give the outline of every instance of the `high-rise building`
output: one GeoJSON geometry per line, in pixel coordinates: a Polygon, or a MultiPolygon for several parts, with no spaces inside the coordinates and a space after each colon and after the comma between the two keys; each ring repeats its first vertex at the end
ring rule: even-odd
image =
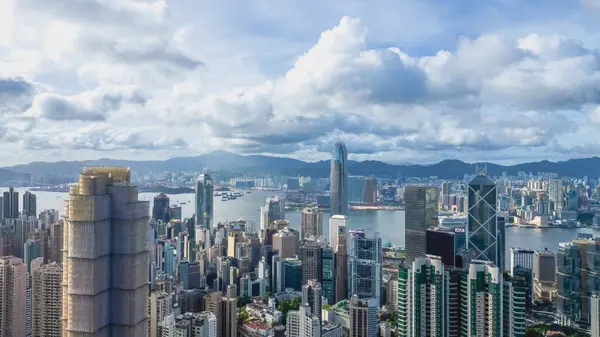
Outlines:
{"type": "Polygon", "coordinates": [[[21,259],[11,256],[1,256],[0,262],[0,331],[3,336],[26,336],[26,308],[27,286],[27,273],[26,266],[21,259]]]}
{"type": "Polygon", "coordinates": [[[32,337],[62,337],[62,332],[61,318],[62,314],[62,265],[55,262],[41,266],[32,271],[32,337]]]}
{"type": "Polygon", "coordinates": [[[448,317],[449,309],[448,276],[441,258],[436,256],[426,256],[415,259],[410,267],[400,267],[398,275],[398,305],[399,309],[398,324],[398,336],[448,336],[448,317]]]}
{"type": "Polygon", "coordinates": [[[450,191],[451,187],[451,183],[447,181],[443,181],[441,185],[441,200],[442,208],[444,209],[448,209],[449,207],[450,191]]]}
{"type": "Polygon", "coordinates": [[[49,225],[50,230],[49,245],[49,260],[52,262],[62,263],[63,236],[63,225],[64,225],[62,221],[54,223],[49,225]]]}
{"type": "Polygon", "coordinates": [[[220,337],[222,336],[223,326],[223,297],[221,291],[215,291],[217,292],[212,292],[204,296],[204,306],[205,310],[211,312],[215,316],[216,322],[216,328],[217,332],[216,335],[220,337]]]}
{"type": "Polygon", "coordinates": [[[591,322],[590,327],[591,337],[600,337],[600,292],[594,292],[591,297],[591,307],[590,305],[591,312],[591,322]]]}
{"type": "Polygon", "coordinates": [[[13,187],[10,187],[8,191],[3,192],[3,199],[2,197],[3,205],[3,215],[4,219],[15,219],[19,217],[19,195],[18,191],[15,191],[13,187]]]}
{"type": "Polygon", "coordinates": [[[375,205],[377,202],[378,184],[377,180],[374,176],[370,176],[365,179],[364,198],[364,203],[368,205],[375,205]]]}
{"type": "Polygon", "coordinates": [[[37,210],[36,195],[30,192],[31,191],[26,191],[23,195],[23,216],[26,217],[33,216],[37,217],[37,210]]]}
{"type": "Polygon", "coordinates": [[[299,251],[299,257],[302,262],[302,284],[307,284],[308,280],[315,279],[319,284],[322,280],[322,251],[324,247],[323,243],[318,241],[305,241],[299,251]]]}
{"type": "Polygon", "coordinates": [[[149,317],[149,337],[160,337],[159,332],[159,326],[161,322],[165,319],[165,317],[171,313],[171,299],[168,293],[162,292],[153,292],[150,294],[149,305],[150,310],[149,317]]]}
{"type": "Polygon", "coordinates": [[[489,261],[498,266],[502,266],[503,262],[498,255],[499,255],[497,240],[496,197],[496,184],[483,174],[479,174],[468,184],[468,209],[467,232],[467,248],[473,251],[475,255],[474,259],[489,261]]]}
{"type": "Polygon", "coordinates": [[[68,203],[65,208],[67,217],[64,239],[63,278],[63,336],[67,337],[100,335],[109,336],[146,336],[148,332],[148,311],[147,300],[148,292],[149,258],[147,229],[149,221],[149,203],[138,200],[137,186],[130,184],[130,169],[123,167],[86,167],[80,175],[77,183],[70,186],[68,203]]]}
{"type": "Polygon", "coordinates": [[[510,267],[509,272],[512,277],[521,276],[526,280],[527,284],[527,291],[526,296],[528,300],[527,306],[529,307],[533,302],[534,296],[533,297],[534,285],[534,256],[535,252],[533,250],[513,247],[510,247],[510,267]]]}
{"type": "Polygon", "coordinates": [[[420,186],[410,185],[405,188],[404,196],[405,204],[405,234],[406,258],[405,262],[410,264],[418,257],[424,256],[427,252],[426,241],[426,233],[428,228],[439,225],[438,218],[438,193],[435,187],[420,186]]]}
{"type": "Polygon", "coordinates": [[[204,337],[219,337],[217,334],[217,321],[216,316],[211,312],[205,311],[203,312],[187,312],[181,315],[174,316],[176,315],[173,313],[166,316],[164,320],[159,324],[160,336],[177,337],[181,336],[188,337],[195,337],[199,336],[204,337]]]}
{"type": "Polygon", "coordinates": [[[332,304],[336,303],[335,298],[336,289],[335,256],[334,249],[330,247],[324,247],[322,250],[322,273],[321,271],[322,280],[321,282],[323,290],[323,296],[326,300],[328,304],[332,304]]]}
{"type": "Polygon", "coordinates": [[[319,237],[323,235],[322,221],[322,213],[318,207],[309,207],[311,208],[306,208],[302,211],[301,230],[301,238],[304,239],[310,237],[310,236],[319,237]]]}
{"type": "Polygon", "coordinates": [[[465,314],[461,321],[462,336],[502,336],[501,332],[503,328],[502,323],[502,274],[498,268],[488,261],[472,261],[468,268],[468,271],[464,273],[462,282],[465,286],[464,292],[461,294],[462,300],[462,310],[465,314]]]}
{"type": "Polygon", "coordinates": [[[195,196],[195,208],[196,226],[203,228],[212,229],[212,223],[214,215],[213,196],[213,181],[209,174],[205,172],[199,176],[196,183],[195,196]]]}
{"type": "Polygon", "coordinates": [[[534,279],[538,282],[552,285],[556,283],[556,256],[553,252],[545,250],[546,251],[536,251],[534,258],[534,279]]]}
{"type": "Polygon", "coordinates": [[[39,242],[39,241],[34,240],[30,239],[25,242],[24,247],[24,263],[26,264],[28,273],[31,273],[31,262],[35,259],[39,257],[41,257],[41,246],[39,242]]]}
{"type": "Polygon", "coordinates": [[[458,251],[456,240],[460,238],[455,232],[456,229],[441,227],[430,227],[426,233],[426,255],[432,255],[441,257],[443,263],[447,266],[456,266],[456,256],[458,251]]]}
{"type": "MultiPolygon", "coordinates": [[[[310,279],[302,288],[302,301],[301,303],[310,305],[311,312],[318,313],[322,312],[322,302],[323,290],[320,283],[315,279],[310,279]]],[[[321,321],[321,315],[318,315],[319,321],[321,321]]]]}
{"type": "Polygon", "coordinates": [[[237,337],[237,326],[238,328],[237,319],[238,314],[237,305],[237,300],[236,296],[237,290],[235,285],[229,285],[227,291],[227,296],[222,299],[222,337],[237,337]]]}
{"type": "Polygon", "coordinates": [[[169,212],[170,201],[168,196],[164,193],[161,193],[154,197],[153,201],[152,214],[152,218],[156,220],[161,220],[165,223],[169,222],[170,219],[169,212]]]}
{"type": "Polygon", "coordinates": [[[285,220],[285,200],[277,196],[273,196],[266,199],[265,205],[261,206],[261,230],[267,230],[272,222],[279,220],[285,220]]]}
{"type": "MultiPolygon", "coordinates": [[[[529,306],[527,292],[531,293],[532,290],[526,277],[519,275],[517,270],[514,275],[505,275],[502,283],[503,289],[502,295],[503,299],[502,309],[502,331],[501,336],[525,336],[527,307],[529,306]]],[[[523,267],[515,267],[518,269],[523,267]]]]}
{"type": "Polygon", "coordinates": [[[364,229],[350,230],[350,251],[349,264],[349,296],[358,295],[359,298],[374,298],[379,305],[381,298],[382,259],[382,244],[378,232],[369,237],[364,229]]]}
{"type": "Polygon", "coordinates": [[[345,144],[342,142],[335,143],[331,161],[330,184],[330,209],[331,215],[348,215],[348,203],[349,199],[348,192],[348,179],[347,156],[347,152],[345,144]]]}
{"type": "Polygon", "coordinates": [[[586,238],[580,237],[568,243],[561,243],[556,254],[556,264],[557,268],[556,279],[557,296],[555,303],[557,318],[560,324],[571,326],[580,321],[589,323],[590,313],[590,297],[592,292],[600,290],[600,238],[586,238]]]}
{"type": "Polygon", "coordinates": [[[377,312],[379,305],[379,300],[372,298],[361,299],[356,295],[352,295],[349,304],[349,337],[374,337],[378,336],[378,325],[377,312]]]}
{"type": "Polygon", "coordinates": [[[332,249],[333,247],[335,263],[335,278],[336,282],[335,287],[335,303],[348,299],[348,248],[347,243],[348,237],[346,224],[348,219],[347,216],[341,215],[333,215],[330,220],[329,229],[329,236],[332,249]]]}
{"type": "Polygon", "coordinates": [[[273,248],[279,251],[280,258],[284,259],[286,258],[290,258],[298,254],[299,250],[299,232],[289,227],[287,227],[274,234],[272,238],[273,248]]]}
{"type": "Polygon", "coordinates": [[[563,185],[561,179],[550,179],[548,185],[548,194],[549,200],[554,203],[554,209],[559,211],[563,209],[563,198],[564,200],[563,191],[563,185]]]}
{"type": "Polygon", "coordinates": [[[364,176],[359,176],[349,175],[348,178],[348,200],[349,204],[354,205],[360,205],[364,204],[366,180],[364,176]]]}
{"type": "Polygon", "coordinates": [[[291,337],[321,337],[321,326],[319,316],[311,312],[311,307],[307,304],[301,304],[298,311],[294,310],[288,312],[286,323],[286,336],[291,337]]]}

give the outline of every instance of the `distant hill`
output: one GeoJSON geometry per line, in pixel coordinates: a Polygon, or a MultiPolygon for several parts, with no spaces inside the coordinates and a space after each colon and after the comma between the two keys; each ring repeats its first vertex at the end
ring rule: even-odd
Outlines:
{"type": "Polygon", "coordinates": [[[18,172],[11,170],[0,168],[0,186],[7,185],[11,183],[11,182],[24,181],[29,181],[32,175],[28,173],[18,172]]]}
{"type": "MultiPolygon", "coordinates": [[[[223,171],[239,174],[266,173],[296,176],[329,177],[330,161],[306,162],[295,159],[257,155],[240,155],[224,151],[216,151],[193,157],[178,157],[160,161],[142,161],[103,159],[84,161],[37,162],[0,169],[0,183],[3,176],[12,179],[21,175],[28,178],[28,174],[33,174],[38,176],[53,175],[63,175],[76,177],[84,166],[103,165],[114,165],[129,166],[134,172],[199,171],[206,167],[213,171],[223,171]]],[[[355,175],[370,175],[394,177],[398,175],[419,177],[436,176],[445,179],[452,179],[461,178],[465,174],[475,173],[475,164],[466,163],[458,160],[444,160],[438,163],[430,165],[395,165],[377,161],[349,161],[348,166],[349,173],[355,175]]],[[[572,176],[577,177],[586,175],[594,177],[600,174],[600,157],[574,159],[558,162],[542,161],[525,163],[509,166],[498,165],[491,163],[487,163],[487,172],[491,175],[500,175],[505,172],[510,175],[516,175],[518,171],[533,172],[555,172],[562,176],[572,176]]]]}

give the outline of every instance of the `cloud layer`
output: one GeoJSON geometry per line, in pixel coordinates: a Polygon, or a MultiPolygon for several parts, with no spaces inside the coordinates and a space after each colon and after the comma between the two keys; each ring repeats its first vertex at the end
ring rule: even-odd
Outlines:
{"type": "Polygon", "coordinates": [[[51,160],[105,157],[151,159],[191,155],[225,148],[236,152],[278,154],[311,160],[326,159],[334,141],[344,140],[352,157],[397,162],[428,162],[449,158],[472,160],[483,157],[505,162],[596,155],[598,139],[595,129],[600,125],[600,54],[595,30],[585,25],[585,12],[597,10],[594,1],[585,1],[571,13],[579,27],[560,21],[562,12],[542,18],[557,28],[552,33],[532,24],[532,20],[511,21],[508,3],[468,9],[490,18],[485,22],[471,20],[466,27],[444,26],[453,12],[467,8],[414,6],[403,2],[388,2],[389,10],[406,10],[430,25],[426,28],[403,27],[413,35],[383,31],[381,21],[390,18],[351,1],[347,16],[341,14],[342,2],[335,1],[311,22],[323,28],[320,34],[301,20],[307,9],[276,6],[262,9],[262,0],[245,10],[244,21],[233,3],[216,4],[197,15],[200,5],[194,1],[168,2],[161,0],[105,0],[73,1],[9,0],[0,9],[0,69],[0,146],[20,155],[8,155],[6,165],[38,159],[51,160]]]}

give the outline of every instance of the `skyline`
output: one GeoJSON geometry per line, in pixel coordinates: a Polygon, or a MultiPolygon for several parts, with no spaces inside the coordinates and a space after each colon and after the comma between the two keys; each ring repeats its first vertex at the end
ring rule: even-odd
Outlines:
{"type": "Polygon", "coordinates": [[[595,0],[531,2],[526,5],[510,0],[500,0],[482,4],[394,1],[381,1],[382,6],[333,1],[314,16],[312,3],[275,5],[259,0],[250,6],[227,1],[205,8],[191,1],[91,0],[65,6],[66,1],[11,0],[0,3],[0,60],[0,145],[7,150],[2,166],[31,162],[108,158],[144,160],[196,155],[218,149],[235,152],[285,156],[311,161],[328,160],[331,143],[345,141],[352,160],[379,160],[391,163],[430,163],[449,158],[472,162],[485,160],[504,164],[547,159],[551,161],[593,156],[599,149],[595,129],[600,122],[600,31],[593,21],[600,12],[600,4],[595,0]],[[468,18],[455,22],[466,13],[468,18]]]}

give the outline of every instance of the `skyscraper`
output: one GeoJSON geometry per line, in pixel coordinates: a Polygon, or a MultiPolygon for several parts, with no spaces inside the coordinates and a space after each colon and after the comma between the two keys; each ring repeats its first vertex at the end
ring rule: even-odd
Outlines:
{"type": "Polygon", "coordinates": [[[31,262],[35,259],[39,257],[41,257],[41,247],[40,242],[35,240],[30,239],[25,242],[24,247],[24,263],[26,264],[28,273],[31,273],[31,262]]]}
{"type": "Polygon", "coordinates": [[[450,190],[451,184],[447,181],[443,181],[441,185],[441,201],[442,209],[448,209],[449,207],[450,190]]]}
{"type": "Polygon", "coordinates": [[[563,207],[563,185],[561,179],[550,179],[548,183],[548,192],[549,200],[554,202],[554,209],[560,211],[563,207]]]}
{"type": "Polygon", "coordinates": [[[381,296],[382,260],[382,244],[378,232],[369,237],[363,229],[350,230],[350,246],[349,269],[349,296],[357,295],[361,298],[374,298],[379,305],[381,296]]]}
{"type": "Polygon", "coordinates": [[[377,180],[374,176],[370,176],[365,179],[365,182],[364,203],[368,205],[373,205],[377,203],[378,184],[377,180]]]}
{"type": "Polygon", "coordinates": [[[32,337],[62,337],[62,332],[61,320],[62,308],[62,265],[54,263],[44,265],[32,271],[32,337]]]}
{"type": "Polygon", "coordinates": [[[307,284],[308,280],[315,279],[319,284],[322,280],[322,251],[325,245],[321,242],[315,241],[305,241],[299,251],[299,257],[302,262],[302,284],[307,284]]]}
{"type": "Polygon", "coordinates": [[[462,310],[465,314],[461,321],[463,335],[470,336],[502,336],[502,274],[498,268],[488,261],[472,261],[464,275],[463,283],[466,287],[461,295],[463,299],[461,302],[462,310]]]}
{"type": "Polygon", "coordinates": [[[169,198],[166,194],[161,192],[161,193],[154,197],[153,202],[152,214],[152,218],[156,220],[161,220],[166,223],[170,220],[169,211],[170,202],[169,198]]]}
{"type": "Polygon", "coordinates": [[[2,197],[3,205],[3,213],[4,219],[15,219],[19,217],[19,204],[18,191],[14,191],[14,187],[10,187],[8,191],[3,192],[3,199],[2,197]]]}
{"type": "Polygon", "coordinates": [[[37,216],[36,199],[36,195],[28,191],[26,191],[23,195],[23,215],[24,217],[33,216],[37,216]]]}
{"type": "Polygon", "coordinates": [[[441,258],[436,256],[417,257],[410,267],[400,267],[398,275],[398,301],[400,309],[398,320],[398,336],[448,336],[448,320],[447,315],[449,311],[448,276],[441,258]]]}
{"type": "MultiPolygon", "coordinates": [[[[315,279],[310,279],[302,288],[302,303],[308,304],[311,308],[311,312],[320,313],[322,308],[322,302],[323,290],[320,283],[315,279]]],[[[318,315],[319,321],[321,321],[321,315],[318,315]]]]}
{"type": "Polygon", "coordinates": [[[342,142],[337,142],[334,146],[333,155],[331,161],[330,184],[330,207],[331,215],[348,215],[348,179],[347,156],[347,152],[345,144],[342,142]]]}
{"type": "Polygon", "coordinates": [[[159,337],[159,324],[163,321],[165,317],[171,313],[171,300],[169,294],[162,292],[152,292],[150,296],[149,303],[150,310],[149,329],[149,337],[159,337]]]}
{"type": "Polygon", "coordinates": [[[4,336],[26,336],[26,310],[27,276],[26,266],[21,259],[11,256],[0,257],[0,318],[0,333],[4,336]]]}
{"type": "Polygon", "coordinates": [[[331,247],[334,249],[335,273],[335,278],[336,282],[335,287],[335,303],[348,298],[348,252],[347,239],[348,237],[346,223],[348,218],[343,215],[335,215],[331,217],[329,226],[331,247]]]}
{"type": "Polygon", "coordinates": [[[335,254],[333,248],[329,247],[324,247],[322,250],[322,261],[321,265],[322,269],[321,276],[322,274],[322,280],[321,282],[323,290],[323,297],[326,298],[328,304],[332,304],[336,303],[335,298],[336,287],[335,260],[335,254]]]}
{"type": "Polygon", "coordinates": [[[496,195],[496,184],[483,174],[479,174],[468,184],[468,209],[467,232],[467,248],[474,251],[475,255],[474,259],[489,261],[498,266],[504,265],[500,260],[497,243],[496,195]]]}
{"type": "Polygon", "coordinates": [[[378,336],[378,326],[377,311],[379,307],[379,301],[373,298],[360,299],[357,295],[353,295],[349,302],[349,322],[350,326],[349,331],[349,337],[374,337],[378,336]]]}
{"type": "Polygon", "coordinates": [[[310,306],[304,303],[305,304],[301,304],[298,311],[293,310],[288,312],[286,326],[286,335],[289,337],[320,337],[321,333],[321,326],[319,318],[315,313],[312,313],[310,306]]]}
{"type": "Polygon", "coordinates": [[[438,195],[437,188],[433,187],[411,185],[406,187],[404,195],[405,205],[405,229],[406,263],[412,263],[418,257],[423,257],[426,253],[426,233],[428,228],[434,226],[438,226],[438,195]]]}
{"type": "Polygon", "coordinates": [[[223,320],[223,312],[222,307],[223,297],[221,291],[215,291],[217,292],[212,292],[204,296],[204,306],[205,310],[210,312],[215,315],[216,321],[216,325],[217,331],[216,336],[222,336],[223,320]]]}
{"type": "Polygon", "coordinates": [[[323,235],[322,220],[322,213],[318,207],[309,207],[311,208],[306,208],[302,211],[301,230],[301,238],[303,239],[307,238],[311,236],[318,237],[323,235]]]}
{"type": "Polygon", "coordinates": [[[273,196],[266,199],[265,205],[261,206],[261,230],[266,230],[272,222],[279,220],[285,220],[285,200],[277,196],[273,196]]]}
{"type": "Polygon", "coordinates": [[[149,257],[147,232],[149,220],[149,203],[138,200],[137,186],[130,184],[130,169],[125,167],[86,167],[80,175],[77,183],[70,186],[69,199],[65,208],[67,216],[65,230],[63,269],[63,337],[84,336],[148,336],[148,312],[147,299],[148,293],[149,257]]]}
{"type": "Polygon", "coordinates": [[[227,288],[227,292],[226,297],[223,297],[221,306],[222,314],[222,326],[222,337],[237,337],[237,326],[238,328],[237,319],[238,314],[237,307],[237,300],[236,296],[237,290],[235,285],[229,285],[227,288]]]}
{"type": "Polygon", "coordinates": [[[214,214],[213,197],[213,181],[208,173],[203,173],[198,178],[196,183],[195,198],[195,206],[196,226],[208,229],[212,229],[212,222],[214,214]]]}

